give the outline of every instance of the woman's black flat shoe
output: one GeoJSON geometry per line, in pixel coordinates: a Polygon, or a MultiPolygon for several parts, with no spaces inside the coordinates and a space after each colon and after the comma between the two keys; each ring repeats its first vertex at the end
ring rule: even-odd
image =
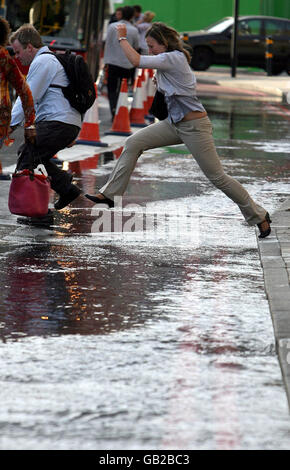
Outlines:
{"type": "Polygon", "coordinates": [[[94,196],[87,194],[85,194],[85,197],[97,204],[101,204],[108,205],[110,209],[114,207],[114,203],[111,199],[107,198],[106,197],[102,199],[97,197],[98,196],[94,196]]]}
{"type": "Polygon", "coordinates": [[[270,224],[272,222],[270,218],[269,214],[267,211],[264,221],[258,224],[257,223],[260,233],[259,238],[265,238],[271,233],[271,229],[270,224]]]}

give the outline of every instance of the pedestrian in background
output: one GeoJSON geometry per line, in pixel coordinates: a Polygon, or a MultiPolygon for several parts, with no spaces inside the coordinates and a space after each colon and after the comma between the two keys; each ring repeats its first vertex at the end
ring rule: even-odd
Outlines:
{"type": "Polygon", "coordinates": [[[86,195],[86,197],[96,203],[105,203],[112,207],[114,196],[121,196],[126,190],[130,177],[141,154],[145,151],[154,148],[184,143],[197,162],[204,174],[216,187],[222,191],[237,204],[247,222],[251,226],[257,224],[260,231],[259,238],[264,238],[269,235],[271,230],[269,214],[264,208],[255,203],[243,186],[236,180],[225,173],[216,151],[212,134],[212,126],[203,106],[196,96],[196,81],[195,76],[189,65],[190,59],[189,52],[185,49],[177,31],[163,23],[158,22],[153,24],[146,34],[146,38],[150,55],[140,55],[131,47],[126,37],[126,25],[119,24],[118,29],[118,35],[121,46],[128,59],[135,67],[156,69],[157,90],[163,94],[168,110],[168,118],[160,121],[138,131],[127,139],[122,153],[118,160],[116,165],[107,182],[96,196],[86,195]]]}
{"type": "Polygon", "coordinates": [[[137,27],[139,34],[140,46],[140,50],[141,54],[148,54],[148,48],[146,40],[146,33],[148,29],[152,26],[152,22],[156,14],[151,11],[146,11],[145,13],[144,11],[143,19],[142,19],[135,23],[136,28],[137,27]]]}
{"type": "Polygon", "coordinates": [[[132,81],[135,68],[127,58],[120,45],[118,39],[117,26],[122,23],[126,26],[128,42],[135,50],[139,50],[139,37],[137,28],[131,24],[131,19],[132,21],[134,11],[132,7],[127,6],[123,8],[123,18],[118,22],[110,24],[107,31],[104,53],[104,63],[107,68],[107,84],[108,96],[112,118],[114,118],[122,80],[123,78],[127,78],[130,84],[132,81]]]}
{"type": "MultiPolygon", "coordinates": [[[[48,47],[43,45],[40,33],[31,25],[27,24],[22,26],[9,38],[16,56],[23,65],[30,65],[27,77],[27,82],[31,89],[36,109],[36,124],[37,134],[35,146],[35,153],[40,159],[50,177],[52,189],[59,195],[59,199],[54,205],[55,209],[60,210],[66,206],[80,195],[81,191],[76,185],[72,184],[72,176],[58,167],[51,159],[61,150],[71,145],[76,138],[81,128],[81,114],[71,106],[69,102],[64,96],[61,87],[67,87],[69,82],[63,67],[55,56],[51,54],[48,47]],[[57,84],[59,87],[52,86],[57,84]]],[[[19,149],[19,157],[17,169],[24,169],[31,160],[31,150],[25,142],[19,149]]],[[[21,122],[23,118],[23,109],[20,102],[17,98],[12,110],[11,128],[15,129],[21,122]]]]}
{"type": "Polygon", "coordinates": [[[111,15],[109,23],[110,24],[121,20],[123,15],[123,9],[122,7],[118,7],[112,15],[111,15]]]}
{"type": "Polygon", "coordinates": [[[24,114],[24,133],[25,139],[31,142],[34,142],[36,134],[34,123],[35,119],[35,113],[33,99],[31,91],[16,63],[9,54],[5,47],[8,41],[8,37],[10,32],[10,28],[9,24],[4,18],[0,17],[0,148],[4,141],[9,142],[8,138],[10,130],[11,112],[12,107],[9,90],[9,84],[14,88],[21,101],[24,114]]]}
{"type": "Polygon", "coordinates": [[[143,21],[143,16],[142,9],[141,5],[134,5],[133,8],[133,14],[132,23],[135,24],[140,21],[143,21]]]}

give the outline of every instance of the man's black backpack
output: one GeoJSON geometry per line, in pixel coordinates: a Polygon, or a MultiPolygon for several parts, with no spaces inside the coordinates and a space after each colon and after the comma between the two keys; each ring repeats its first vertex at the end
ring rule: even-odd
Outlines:
{"type": "Polygon", "coordinates": [[[70,83],[67,87],[62,87],[58,85],[49,85],[53,87],[61,88],[64,95],[70,103],[70,105],[82,114],[84,114],[93,104],[96,98],[95,84],[87,64],[84,60],[82,56],[74,54],[67,50],[65,53],[60,53],[44,52],[44,54],[53,54],[59,61],[64,68],[70,83]]]}

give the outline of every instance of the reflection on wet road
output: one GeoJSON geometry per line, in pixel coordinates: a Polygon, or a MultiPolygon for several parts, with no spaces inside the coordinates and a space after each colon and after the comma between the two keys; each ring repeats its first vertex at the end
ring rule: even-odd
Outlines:
{"type": "MultiPolygon", "coordinates": [[[[0,224],[2,242],[0,246],[1,272],[1,371],[0,448],[5,449],[147,449],[287,449],[289,445],[289,416],[274,345],[274,337],[257,249],[255,230],[246,226],[235,205],[210,185],[182,145],[146,153],[137,166],[123,203],[127,208],[98,212],[88,200],[79,199],[69,208],[56,215],[54,227],[50,230],[20,226],[2,210],[0,224]]],[[[264,103],[208,99],[203,100],[213,122],[217,147],[227,172],[241,181],[257,202],[267,206],[269,212],[275,210],[288,192],[287,181],[289,166],[289,122],[278,114],[269,114],[264,103]]],[[[104,181],[113,166],[113,162],[80,175],[78,184],[91,193],[104,181]]]]}

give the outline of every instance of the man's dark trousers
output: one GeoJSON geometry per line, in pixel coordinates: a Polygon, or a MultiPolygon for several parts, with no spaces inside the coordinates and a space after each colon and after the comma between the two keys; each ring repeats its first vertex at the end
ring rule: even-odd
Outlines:
{"type": "Polygon", "coordinates": [[[136,70],[133,68],[128,69],[113,65],[108,63],[108,75],[107,84],[108,96],[112,117],[114,117],[116,109],[122,81],[123,78],[131,79],[132,75],[132,70],[136,70]]]}
{"type": "MultiPolygon", "coordinates": [[[[47,172],[51,179],[51,188],[61,196],[65,195],[69,190],[72,184],[71,182],[72,178],[67,172],[60,169],[51,159],[53,157],[60,151],[72,143],[76,138],[80,130],[81,129],[77,126],[57,121],[42,121],[36,123],[36,128],[37,134],[35,146],[35,157],[39,159],[39,163],[42,163],[45,167],[47,172]]],[[[19,148],[18,153],[19,157],[17,165],[17,170],[25,169],[31,162],[30,144],[25,143],[19,148]]]]}

